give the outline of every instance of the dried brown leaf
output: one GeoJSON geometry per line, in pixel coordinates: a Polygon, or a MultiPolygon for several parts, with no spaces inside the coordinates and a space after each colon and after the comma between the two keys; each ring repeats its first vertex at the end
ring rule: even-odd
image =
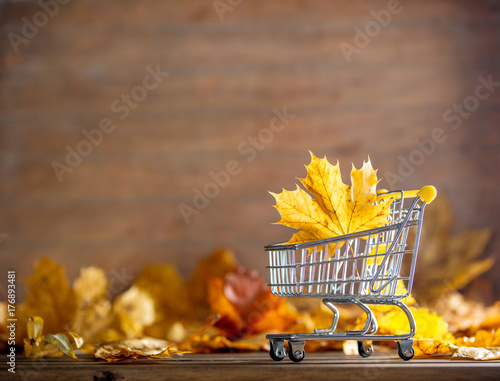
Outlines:
{"type": "Polygon", "coordinates": [[[78,360],[73,350],[80,348],[83,344],[83,339],[75,333],[67,330],[63,333],[43,335],[43,328],[44,322],[42,318],[37,316],[28,318],[27,327],[28,337],[24,339],[24,354],[29,358],[52,357],[58,357],[64,354],[76,360],[78,360]]]}
{"type": "Polygon", "coordinates": [[[491,229],[474,229],[466,230],[456,234],[452,234],[452,227],[454,219],[450,206],[445,197],[441,196],[434,201],[433,208],[427,208],[421,236],[418,260],[416,266],[416,275],[413,286],[413,291],[418,301],[426,306],[433,303],[441,296],[451,290],[459,289],[488,270],[493,265],[493,258],[479,259],[491,237],[491,229]]]}
{"type": "Polygon", "coordinates": [[[454,345],[450,345],[450,350],[453,354],[451,359],[466,359],[486,361],[489,360],[500,360],[500,347],[485,348],[479,347],[459,347],[454,345]]]}
{"type": "Polygon", "coordinates": [[[95,352],[95,357],[103,359],[111,363],[115,362],[158,359],[170,359],[172,354],[187,353],[184,351],[180,351],[170,346],[167,341],[148,337],[146,337],[139,339],[129,339],[112,342],[100,345],[95,352]]]}

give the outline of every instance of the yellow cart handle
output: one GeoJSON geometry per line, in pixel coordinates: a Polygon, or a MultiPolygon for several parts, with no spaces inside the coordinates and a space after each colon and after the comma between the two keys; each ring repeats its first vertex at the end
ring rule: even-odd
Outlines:
{"type": "MultiPolygon", "coordinates": [[[[437,191],[435,187],[430,185],[427,185],[418,190],[403,191],[403,196],[406,198],[413,198],[419,196],[425,203],[430,204],[434,200],[437,195],[437,191]]],[[[377,190],[377,194],[387,193],[390,191],[383,189],[377,190]]],[[[393,197],[397,199],[401,197],[397,192],[393,197]]]]}

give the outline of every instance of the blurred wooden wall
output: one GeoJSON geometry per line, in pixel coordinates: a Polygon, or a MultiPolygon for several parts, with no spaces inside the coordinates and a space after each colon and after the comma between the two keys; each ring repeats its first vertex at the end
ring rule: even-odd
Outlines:
{"type": "Polygon", "coordinates": [[[1,1],[1,92],[0,143],[1,154],[0,268],[17,268],[20,279],[30,274],[34,262],[46,255],[64,264],[73,279],[81,266],[98,265],[111,272],[133,275],[148,262],[173,262],[187,277],[198,259],[219,246],[234,249],[241,263],[265,274],[266,257],[262,246],[290,238],[291,230],[270,223],[280,219],[267,192],[293,188],[297,177],[304,177],[310,151],[341,162],[346,182],[352,161],[358,168],[369,155],[382,178],[381,187],[414,188],[433,183],[450,201],[456,213],[456,229],[491,226],[496,233],[487,253],[499,257],[494,269],[487,274],[500,296],[500,238],[499,155],[500,87],[493,87],[469,115],[460,117],[461,125],[446,110],[474,95],[481,76],[500,82],[500,1],[401,1],[386,27],[374,26],[375,14],[387,15],[388,1],[268,0],[222,1],[202,0],[100,1],[75,0],[43,10],[37,1],[1,1]],[[80,164],[58,180],[52,163],[66,164],[67,147],[85,149],[83,130],[95,130],[108,117],[115,126],[80,164]],[[212,180],[210,173],[223,171],[229,163],[239,170],[217,194],[187,225],[179,209],[180,204],[192,206],[195,189],[203,190],[212,180]],[[416,140],[430,139],[434,131],[444,131],[447,137],[420,160],[416,140]],[[355,46],[356,28],[373,28],[368,43],[356,40],[363,48],[346,59],[340,44],[355,46]],[[148,67],[169,73],[155,89],[140,92],[148,67]],[[397,183],[388,183],[389,172],[400,175],[401,158],[421,161],[397,183]],[[296,115],[270,135],[275,109],[296,115]],[[128,113],[121,97],[132,92],[143,101],[128,103],[128,113]],[[35,33],[25,25],[31,22],[41,25],[35,33]]]}

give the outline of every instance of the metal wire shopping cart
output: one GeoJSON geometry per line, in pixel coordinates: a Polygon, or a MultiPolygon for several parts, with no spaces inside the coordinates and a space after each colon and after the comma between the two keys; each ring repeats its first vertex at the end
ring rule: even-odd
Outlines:
{"type": "Polygon", "coordinates": [[[409,360],[414,356],[413,339],[416,329],[415,321],[409,308],[399,300],[409,295],[412,287],[424,211],[426,204],[432,202],[437,193],[433,186],[426,186],[418,191],[380,191],[376,200],[393,199],[387,225],[382,227],[327,239],[292,245],[280,244],[269,245],[264,248],[269,254],[270,287],[274,295],[286,297],[308,297],[323,298],[323,303],[333,311],[333,321],[329,329],[315,329],[314,333],[270,334],[266,336],[270,344],[270,355],[273,360],[280,361],[286,356],[285,341],[288,341],[288,355],[293,362],[301,362],[305,355],[304,346],[306,340],[357,340],[359,354],[367,358],[373,351],[371,344],[362,340],[396,341],[399,355],[403,360],[409,360]],[[407,334],[395,335],[377,334],[377,321],[368,304],[392,305],[400,308],[408,318],[410,330],[407,334]],[[340,313],[333,303],[354,303],[366,313],[366,322],[363,329],[343,332],[335,332],[340,313]],[[402,267],[409,267],[406,275],[401,274],[402,267]],[[398,282],[402,282],[405,287],[398,287],[398,282]]]}

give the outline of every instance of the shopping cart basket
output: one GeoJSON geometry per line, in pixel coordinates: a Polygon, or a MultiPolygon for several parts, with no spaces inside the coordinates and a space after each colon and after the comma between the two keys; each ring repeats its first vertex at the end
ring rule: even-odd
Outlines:
{"type": "Polygon", "coordinates": [[[313,333],[270,334],[266,336],[270,344],[270,355],[273,360],[280,361],[286,356],[285,341],[288,341],[288,355],[293,362],[301,362],[305,355],[304,346],[306,340],[356,340],[358,344],[358,351],[361,356],[368,357],[373,351],[370,341],[396,341],[399,355],[403,360],[409,360],[414,356],[413,339],[416,329],[415,320],[409,308],[399,300],[409,295],[412,287],[425,206],[433,200],[437,193],[433,186],[426,186],[418,191],[379,191],[377,201],[393,199],[387,224],[381,227],[351,234],[299,244],[275,244],[264,247],[269,254],[270,287],[274,295],[286,297],[306,297],[323,298],[323,302],[333,313],[333,322],[328,329],[315,329],[313,333]],[[408,333],[399,335],[377,334],[377,320],[368,305],[394,305],[401,309],[407,316],[410,328],[408,333]],[[343,332],[335,332],[340,313],[333,303],[353,303],[366,313],[366,322],[363,329],[343,332]],[[402,275],[401,268],[408,268],[406,275],[402,275]],[[402,282],[405,287],[397,287],[402,282]]]}

